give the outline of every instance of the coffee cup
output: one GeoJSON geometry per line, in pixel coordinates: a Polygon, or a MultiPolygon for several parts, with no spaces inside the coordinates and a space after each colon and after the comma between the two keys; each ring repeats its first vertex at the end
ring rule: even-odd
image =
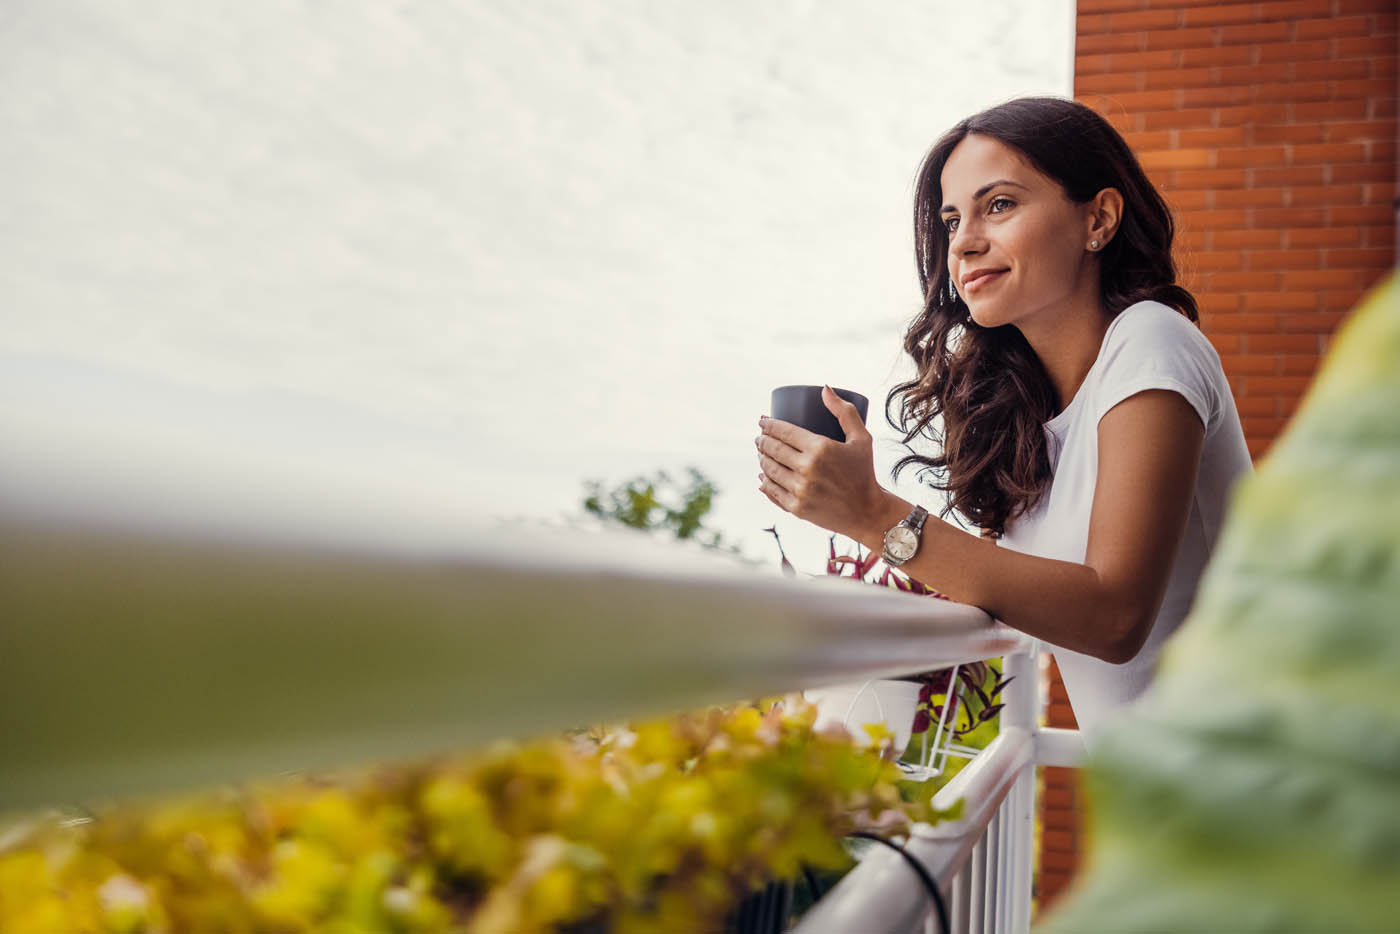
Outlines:
{"type": "MultiPolygon", "coordinates": [[[[795,424],[807,430],[844,443],[846,436],[834,414],[828,409],[823,399],[821,385],[789,385],[776,388],[771,392],[770,413],[772,418],[795,424]]],[[[838,397],[855,405],[863,424],[867,418],[868,400],[865,396],[850,390],[833,387],[838,397]]]]}

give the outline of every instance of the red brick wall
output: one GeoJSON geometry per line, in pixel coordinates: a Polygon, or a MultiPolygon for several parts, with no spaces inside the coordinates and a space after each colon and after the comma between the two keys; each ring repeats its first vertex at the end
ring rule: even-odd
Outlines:
{"type": "MultiPolygon", "coordinates": [[[[1340,319],[1396,260],[1397,0],[1283,0],[1245,3],[1204,0],[1078,0],[1074,96],[1104,114],[1127,138],[1178,220],[1177,258],[1184,284],[1200,301],[1202,329],[1218,350],[1231,384],[1252,456],[1264,454],[1296,408],[1340,319]]],[[[1076,855],[1063,859],[1051,845],[1078,845],[1079,818],[1071,810],[1077,793],[1072,781],[1046,769],[1042,901],[1052,898],[1078,864],[1076,855]],[[1051,836],[1068,825],[1070,836],[1051,836]]]]}

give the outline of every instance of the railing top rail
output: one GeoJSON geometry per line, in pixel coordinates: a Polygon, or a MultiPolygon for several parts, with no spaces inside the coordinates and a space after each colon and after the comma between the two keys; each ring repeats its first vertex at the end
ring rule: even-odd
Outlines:
{"type": "Polygon", "coordinates": [[[183,487],[164,500],[148,486],[121,486],[64,462],[50,473],[9,446],[0,455],[0,614],[5,620],[0,665],[0,743],[7,765],[0,773],[0,809],[89,796],[161,790],[274,772],[412,755],[814,686],[908,673],[1013,651],[1024,638],[973,607],[833,579],[791,580],[755,571],[724,555],[626,530],[522,529],[510,533],[382,502],[347,498],[344,510],[307,506],[294,490],[242,485],[223,498],[183,487]]]}

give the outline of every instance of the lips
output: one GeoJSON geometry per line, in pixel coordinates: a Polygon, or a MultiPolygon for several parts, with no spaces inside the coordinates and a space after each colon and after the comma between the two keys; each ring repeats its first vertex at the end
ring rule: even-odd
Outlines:
{"type": "Polygon", "coordinates": [[[975,273],[969,278],[964,280],[964,291],[969,292],[976,291],[1001,278],[1008,270],[992,270],[975,273]]]}

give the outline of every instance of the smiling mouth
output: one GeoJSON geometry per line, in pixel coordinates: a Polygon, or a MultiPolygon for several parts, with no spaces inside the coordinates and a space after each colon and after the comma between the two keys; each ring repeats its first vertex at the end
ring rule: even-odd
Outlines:
{"type": "Polygon", "coordinates": [[[964,285],[964,291],[970,293],[985,287],[986,285],[999,279],[1005,274],[1006,270],[1002,270],[995,272],[981,275],[974,279],[964,285]]]}

